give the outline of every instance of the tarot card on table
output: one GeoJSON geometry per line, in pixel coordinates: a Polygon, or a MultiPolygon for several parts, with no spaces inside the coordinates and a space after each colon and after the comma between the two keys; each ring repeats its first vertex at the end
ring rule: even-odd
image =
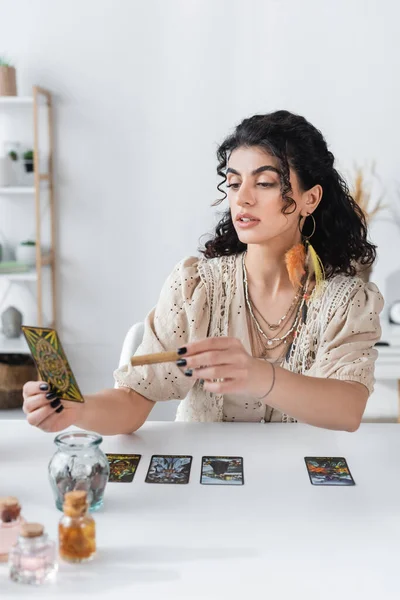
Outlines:
{"type": "Polygon", "coordinates": [[[106,454],[110,467],[109,482],[132,482],[134,476],[140,461],[141,455],[135,454],[106,454]]]}
{"type": "Polygon", "coordinates": [[[243,457],[208,456],[202,457],[202,463],[200,483],[203,484],[239,485],[244,485],[243,464],[243,457]]]}
{"type": "Polygon", "coordinates": [[[306,464],[311,483],[314,485],[330,485],[349,486],[356,485],[348,467],[346,459],[341,457],[305,457],[306,464]]]}
{"type": "Polygon", "coordinates": [[[146,483],[181,484],[187,484],[189,480],[192,460],[192,456],[180,455],[153,455],[150,464],[146,479],[146,483]]]}

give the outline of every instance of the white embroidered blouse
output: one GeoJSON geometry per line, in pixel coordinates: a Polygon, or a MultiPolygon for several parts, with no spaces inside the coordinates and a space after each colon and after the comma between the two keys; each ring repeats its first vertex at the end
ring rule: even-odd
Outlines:
{"type": "MultiPolygon", "coordinates": [[[[374,382],[374,365],[377,355],[374,345],[381,335],[379,315],[383,307],[383,299],[376,286],[353,277],[338,275],[324,282],[324,287],[320,296],[311,295],[306,323],[301,325],[297,339],[281,366],[293,372],[316,377],[362,382],[372,393],[374,382]]],[[[190,257],[177,265],[165,283],[157,305],[146,318],[144,338],[136,354],[143,354],[175,350],[191,341],[217,336],[239,337],[249,354],[251,349],[243,285],[243,271],[241,255],[210,259],[190,257]]],[[[134,367],[127,365],[116,370],[114,376],[118,386],[127,386],[153,401],[180,399],[176,420],[203,422],[228,420],[233,421],[295,421],[291,417],[269,407],[253,398],[236,395],[218,395],[205,391],[201,383],[184,376],[182,370],[173,363],[134,367]]]]}

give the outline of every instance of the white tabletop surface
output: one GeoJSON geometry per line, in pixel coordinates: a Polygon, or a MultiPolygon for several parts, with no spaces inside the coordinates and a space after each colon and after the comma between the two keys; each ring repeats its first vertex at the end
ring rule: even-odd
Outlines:
{"type": "MultiPolygon", "coordinates": [[[[62,563],[55,583],[32,589],[8,580],[6,565],[0,566],[0,598],[71,598],[184,599],[203,598],[208,600],[234,598],[273,600],[290,599],[328,600],[333,599],[398,599],[400,594],[399,560],[400,548],[400,426],[395,424],[363,424],[357,433],[332,432],[297,424],[182,424],[148,422],[136,435],[104,438],[104,451],[140,453],[142,458],[133,482],[107,484],[104,508],[96,514],[98,554],[92,563],[76,565],[62,563]],[[305,468],[304,456],[346,456],[357,486],[351,487],[319,487],[311,485],[305,468]],[[205,486],[199,484],[201,457],[206,454],[244,456],[245,486],[205,486]],[[193,454],[190,484],[181,486],[144,483],[151,454],[193,454]]],[[[43,523],[54,540],[60,513],[56,510],[47,477],[47,464],[53,453],[53,435],[40,432],[22,421],[0,421],[0,495],[15,495],[20,499],[26,519],[43,523]]]]}

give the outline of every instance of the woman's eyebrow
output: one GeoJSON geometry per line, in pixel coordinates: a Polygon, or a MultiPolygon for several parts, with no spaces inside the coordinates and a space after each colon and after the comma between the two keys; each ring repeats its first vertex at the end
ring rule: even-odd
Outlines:
{"type": "MultiPolygon", "coordinates": [[[[265,171],[271,171],[276,173],[280,176],[280,171],[276,168],[270,165],[266,165],[258,168],[253,171],[252,171],[251,175],[253,175],[253,176],[265,171]]],[[[230,167],[226,170],[227,175],[229,173],[235,174],[239,176],[241,176],[240,172],[230,167]]]]}
{"type": "Polygon", "coordinates": [[[260,173],[264,171],[271,171],[276,173],[279,175],[280,175],[280,171],[276,168],[271,165],[266,165],[258,168],[252,172],[252,175],[255,175],[260,173]]]}

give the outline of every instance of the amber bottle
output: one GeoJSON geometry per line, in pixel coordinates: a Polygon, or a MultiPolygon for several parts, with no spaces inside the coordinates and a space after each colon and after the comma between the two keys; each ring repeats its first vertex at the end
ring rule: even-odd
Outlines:
{"type": "Polygon", "coordinates": [[[95,554],[96,550],[95,525],[94,519],[87,513],[88,509],[87,494],[85,491],[73,491],[65,494],[64,499],[63,510],[64,514],[59,523],[59,550],[60,558],[66,561],[76,563],[91,560],[95,554]]]}

